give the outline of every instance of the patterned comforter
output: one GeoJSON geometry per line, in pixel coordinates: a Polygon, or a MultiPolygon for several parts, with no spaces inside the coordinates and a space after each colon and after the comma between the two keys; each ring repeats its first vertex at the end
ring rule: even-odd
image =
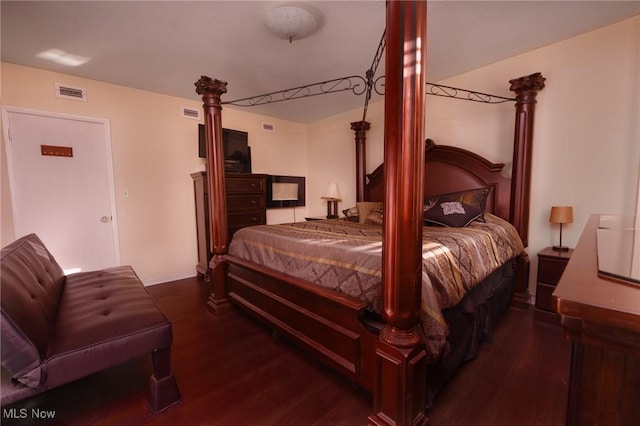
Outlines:
{"type": "MultiPolygon", "coordinates": [[[[244,228],[236,232],[229,247],[229,254],[355,297],[368,302],[371,310],[379,313],[382,307],[381,282],[382,227],[351,222],[343,219],[336,219],[275,225],[263,225],[244,228]]],[[[448,328],[441,311],[456,305],[467,292],[500,266],[522,252],[523,245],[514,227],[506,221],[490,214],[485,213],[486,222],[474,222],[465,228],[423,227],[422,317],[421,326],[426,338],[427,352],[433,360],[437,358],[445,345],[448,328]]]]}

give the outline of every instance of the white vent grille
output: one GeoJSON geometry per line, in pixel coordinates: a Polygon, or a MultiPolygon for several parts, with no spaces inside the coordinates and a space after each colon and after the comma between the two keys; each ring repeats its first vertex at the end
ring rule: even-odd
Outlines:
{"type": "Polygon", "coordinates": [[[181,110],[182,117],[196,120],[200,120],[201,118],[201,111],[198,109],[189,108],[185,107],[182,107],[181,110]]]}
{"type": "Polygon", "coordinates": [[[275,125],[272,123],[262,122],[262,131],[269,132],[274,132],[275,130],[275,125]]]}
{"type": "Polygon", "coordinates": [[[61,98],[79,101],[87,102],[87,93],[85,88],[77,87],[59,83],[55,83],[55,87],[56,97],[61,98]]]}

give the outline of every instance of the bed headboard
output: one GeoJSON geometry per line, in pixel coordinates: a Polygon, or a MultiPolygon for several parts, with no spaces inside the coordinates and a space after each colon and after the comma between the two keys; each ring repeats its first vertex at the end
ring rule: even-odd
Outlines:
{"type": "MultiPolygon", "coordinates": [[[[434,195],[483,187],[491,186],[492,190],[487,201],[486,211],[494,214],[504,219],[509,220],[511,185],[511,179],[504,177],[502,171],[505,165],[501,163],[494,163],[470,151],[460,148],[450,146],[438,145],[431,139],[427,139],[425,147],[425,176],[424,195],[425,199],[434,195]]],[[[384,201],[384,178],[383,165],[381,165],[368,175],[368,182],[365,186],[364,196],[366,201],[384,201]]]]}

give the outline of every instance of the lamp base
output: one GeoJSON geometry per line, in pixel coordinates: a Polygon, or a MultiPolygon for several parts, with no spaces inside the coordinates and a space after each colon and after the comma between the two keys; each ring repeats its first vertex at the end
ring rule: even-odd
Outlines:
{"type": "Polygon", "coordinates": [[[338,207],[337,209],[338,201],[335,199],[328,199],[327,202],[327,219],[334,219],[339,217],[338,212],[338,207]]]}
{"type": "Polygon", "coordinates": [[[565,246],[554,246],[551,248],[555,251],[564,252],[569,251],[569,247],[565,246]]]}

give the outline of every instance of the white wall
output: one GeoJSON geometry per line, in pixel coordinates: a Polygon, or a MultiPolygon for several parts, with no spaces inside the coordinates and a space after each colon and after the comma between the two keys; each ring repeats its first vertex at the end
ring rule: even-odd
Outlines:
{"type": "MultiPolygon", "coordinates": [[[[122,264],[131,264],[146,285],[195,275],[197,256],[195,214],[191,173],[205,169],[204,161],[198,157],[198,140],[197,121],[181,118],[181,107],[201,109],[201,103],[194,91],[194,100],[182,99],[2,62],[2,105],[106,119],[110,121],[121,259],[122,264]],[[56,98],[54,92],[54,82],[87,88],[88,103],[56,98]],[[125,188],[129,193],[129,199],[122,196],[125,188]]],[[[223,112],[223,127],[249,132],[253,172],[305,176],[307,172],[307,129],[305,125],[225,108],[223,112]],[[276,131],[272,133],[261,132],[262,121],[275,124],[276,131]]],[[[1,148],[1,242],[3,247],[15,238],[13,227],[3,139],[1,148]]],[[[278,217],[292,212],[270,212],[268,216],[270,223],[287,220],[278,217]]]]}

